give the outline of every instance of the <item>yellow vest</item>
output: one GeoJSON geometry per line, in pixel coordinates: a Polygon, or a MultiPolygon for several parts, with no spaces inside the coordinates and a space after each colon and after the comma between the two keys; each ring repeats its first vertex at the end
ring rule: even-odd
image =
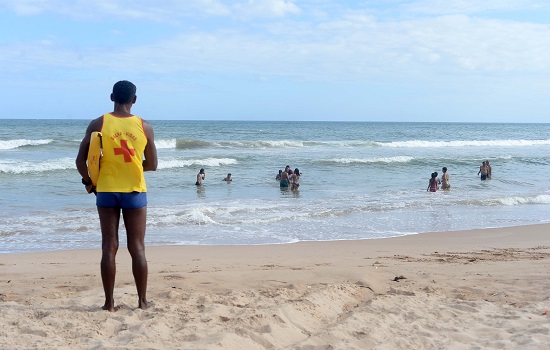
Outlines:
{"type": "Polygon", "coordinates": [[[100,160],[100,169],[97,187],[97,192],[121,192],[125,193],[134,192],[147,192],[143,169],[143,155],[147,140],[143,126],[143,122],[141,118],[137,116],[123,117],[117,117],[107,113],[103,117],[103,123],[101,131],[103,136],[102,141],[103,155],[100,160]]]}

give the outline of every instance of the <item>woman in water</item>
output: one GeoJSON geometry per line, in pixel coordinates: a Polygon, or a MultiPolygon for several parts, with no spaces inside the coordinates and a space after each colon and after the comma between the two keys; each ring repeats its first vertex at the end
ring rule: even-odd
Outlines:
{"type": "Polygon", "coordinates": [[[290,176],[291,190],[297,190],[299,187],[300,186],[299,181],[301,173],[300,172],[298,168],[297,168],[293,171],[295,172],[291,175],[290,176]]]}
{"type": "Polygon", "coordinates": [[[432,173],[429,182],[428,186],[427,191],[434,192],[436,192],[438,188],[437,178],[437,174],[436,173],[432,173]]]}
{"type": "Polygon", "coordinates": [[[449,174],[446,167],[443,167],[442,169],[443,175],[442,173],[441,185],[441,189],[444,190],[450,190],[449,174]]]}

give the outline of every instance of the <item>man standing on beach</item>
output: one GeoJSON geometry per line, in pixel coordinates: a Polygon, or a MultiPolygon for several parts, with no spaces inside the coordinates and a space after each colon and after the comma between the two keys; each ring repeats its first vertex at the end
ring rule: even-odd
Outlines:
{"type": "Polygon", "coordinates": [[[114,86],[110,97],[114,104],[114,111],[106,114],[92,121],[89,125],[80,146],[76,160],[76,166],[88,193],[97,192],[96,203],[99,216],[102,235],[102,248],[101,273],[105,297],[104,310],[115,312],[114,287],[116,271],[116,255],[119,245],[118,234],[121,211],[126,229],[128,250],[132,258],[132,270],[138,294],[138,308],[147,309],[146,295],[148,272],[144,240],[146,228],[147,191],[143,171],[156,171],[158,161],[156,148],[154,142],[154,133],[151,125],[139,117],[131,114],[131,109],[136,100],[136,86],[128,81],[119,81],[114,86]],[[99,131],[103,134],[102,141],[103,156],[100,160],[100,172],[95,189],[90,179],[86,162],[91,135],[95,131],[99,131]]]}

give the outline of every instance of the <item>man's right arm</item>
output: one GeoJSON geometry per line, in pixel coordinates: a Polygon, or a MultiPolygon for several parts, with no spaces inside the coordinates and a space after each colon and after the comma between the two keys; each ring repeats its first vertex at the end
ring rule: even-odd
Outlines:
{"type": "MultiPolygon", "coordinates": [[[[100,117],[91,122],[88,126],[84,137],[80,144],[78,153],[75,162],[77,169],[83,180],[87,182],[91,182],[88,172],[87,161],[88,152],[91,136],[92,131],[100,131],[101,129],[102,118],[100,117]]],[[[85,187],[90,192],[92,188],[91,185],[85,187]]]]}

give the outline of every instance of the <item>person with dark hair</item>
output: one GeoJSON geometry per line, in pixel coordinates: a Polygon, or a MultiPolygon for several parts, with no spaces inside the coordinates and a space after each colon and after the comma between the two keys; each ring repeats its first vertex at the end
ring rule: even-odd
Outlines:
{"type": "Polygon", "coordinates": [[[300,186],[299,181],[301,174],[298,168],[296,168],[293,173],[289,176],[291,185],[291,190],[298,190],[299,186],[300,186]]]}
{"type": "Polygon", "coordinates": [[[223,179],[223,181],[230,182],[234,179],[232,179],[232,174],[230,173],[228,173],[226,178],[223,179]]]}
{"type": "Polygon", "coordinates": [[[112,98],[113,102],[123,104],[127,104],[131,103],[135,99],[136,93],[136,86],[132,83],[128,81],[120,81],[115,83],[113,87],[112,98]]]}
{"type": "Polygon", "coordinates": [[[486,180],[487,178],[488,173],[488,169],[486,163],[486,161],[483,161],[482,164],[479,169],[478,174],[479,176],[481,173],[481,180],[486,180]]]}
{"type": "Polygon", "coordinates": [[[444,190],[449,190],[450,188],[449,174],[446,167],[443,167],[442,169],[443,175],[442,173],[441,185],[441,189],[444,190]]]}
{"type": "Polygon", "coordinates": [[[128,249],[132,259],[132,269],[137,291],[139,309],[146,309],[148,305],[146,296],[148,273],[144,239],[146,230],[147,192],[144,171],[156,171],[158,162],[153,129],[150,124],[141,118],[131,113],[131,109],[137,98],[135,85],[128,81],[119,81],[114,85],[110,98],[114,105],[114,110],[90,122],[80,145],[76,161],[76,166],[88,193],[96,192],[96,204],[99,216],[102,235],[101,275],[105,296],[104,310],[115,312],[114,291],[116,268],[116,256],[119,246],[118,232],[121,213],[125,224],[128,249]],[[94,188],[88,173],[87,158],[91,135],[95,131],[102,132],[102,147],[103,155],[100,160],[100,171],[96,186],[94,188]]]}
{"type": "Polygon", "coordinates": [[[280,184],[280,188],[286,189],[289,187],[290,183],[290,176],[288,170],[284,169],[286,170],[282,172],[281,177],[279,182],[280,184]]]}
{"type": "Polygon", "coordinates": [[[437,172],[436,174],[435,172],[431,174],[431,178],[430,178],[428,186],[427,191],[434,192],[435,192],[438,190],[437,177],[437,172]]]}
{"type": "Polygon", "coordinates": [[[195,185],[197,186],[201,186],[202,184],[202,182],[205,178],[205,171],[202,167],[197,175],[196,181],[195,185]]]}

